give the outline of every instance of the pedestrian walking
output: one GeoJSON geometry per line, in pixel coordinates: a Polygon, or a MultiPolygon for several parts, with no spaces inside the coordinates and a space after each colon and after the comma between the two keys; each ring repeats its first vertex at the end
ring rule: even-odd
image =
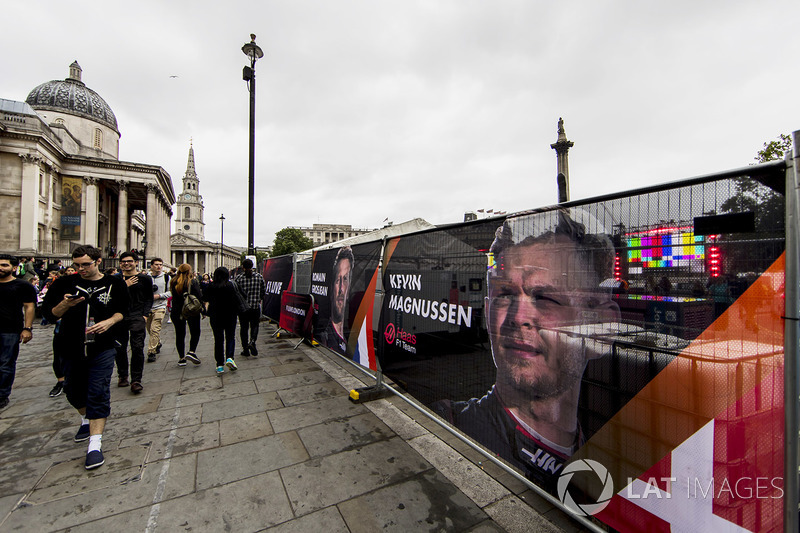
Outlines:
{"type": "Polygon", "coordinates": [[[200,339],[200,332],[201,314],[184,317],[183,308],[189,294],[202,300],[203,294],[199,284],[193,274],[191,265],[184,263],[179,266],[176,275],[170,280],[171,306],[170,317],[174,327],[176,339],[176,347],[179,359],[178,366],[186,366],[187,360],[197,365],[202,363],[195,353],[200,339]],[[185,339],[187,324],[190,334],[189,351],[185,353],[185,339]]]}
{"type": "Polygon", "coordinates": [[[253,261],[247,257],[242,263],[243,271],[236,276],[235,283],[247,303],[247,309],[239,316],[240,326],[240,337],[243,350],[242,356],[258,356],[258,351],[256,345],[261,315],[261,303],[266,290],[266,285],[262,276],[258,273],[253,271],[253,261]]]}
{"type": "Polygon", "coordinates": [[[32,327],[35,311],[37,295],[31,283],[14,277],[19,263],[16,257],[4,253],[0,257],[0,409],[4,409],[9,403],[9,398],[14,380],[20,342],[24,344],[29,342],[32,338],[32,327]]]}
{"type": "Polygon", "coordinates": [[[102,448],[102,436],[110,410],[110,384],[115,362],[118,332],[116,327],[123,319],[129,308],[129,296],[126,284],[121,278],[104,275],[100,269],[102,251],[90,246],[80,246],[72,252],[72,257],[79,270],[79,275],[64,276],[54,281],[45,297],[42,308],[43,315],[53,322],[60,320],[59,333],[63,338],[66,347],[64,360],[66,379],[65,392],[69,402],[81,415],[81,424],[74,438],[75,442],[89,441],[85,465],[85,469],[94,469],[105,463],[102,448]]]}
{"type": "Polygon", "coordinates": [[[238,370],[234,359],[235,345],[235,335],[237,315],[240,311],[240,301],[235,285],[231,282],[228,269],[224,267],[218,267],[213,274],[213,280],[204,293],[204,299],[206,303],[206,311],[209,317],[214,337],[214,352],[216,364],[216,373],[223,374],[226,366],[232,371],[238,370]]]}
{"type": "Polygon", "coordinates": [[[150,276],[153,282],[153,304],[150,312],[147,318],[146,325],[148,336],[149,336],[147,362],[155,362],[162,346],[160,339],[160,335],[164,317],[166,313],[168,300],[171,296],[169,289],[169,284],[170,280],[169,275],[162,272],[163,266],[163,260],[160,258],[153,258],[150,263],[150,276]]]}
{"type": "Polygon", "coordinates": [[[120,256],[121,276],[128,288],[130,306],[119,329],[120,333],[116,359],[119,387],[125,387],[130,386],[132,393],[137,394],[143,390],[144,349],[146,330],[146,318],[150,313],[153,302],[153,282],[151,278],[138,270],[138,256],[132,252],[123,252],[120,256]],[[130,363],[130,383],[128,380],[129,372],[128,345],[129,339],[131,348],[130,363]]]}

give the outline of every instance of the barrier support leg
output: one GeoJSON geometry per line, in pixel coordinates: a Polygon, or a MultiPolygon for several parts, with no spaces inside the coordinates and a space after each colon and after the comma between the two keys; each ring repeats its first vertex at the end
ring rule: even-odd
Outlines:
{"type": "Polygon", "coordinates": [[[379,369],[377,372],[376,384],[372,386],[354,389],[349,392],[349,399],[355,403],[361,403],[384,398],[390,394],[390,392],[384,384],[382,371],[379,369]]]}

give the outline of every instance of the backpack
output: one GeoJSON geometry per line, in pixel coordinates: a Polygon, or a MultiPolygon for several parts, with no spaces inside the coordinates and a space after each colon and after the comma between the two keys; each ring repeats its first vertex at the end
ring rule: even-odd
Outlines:
{"type": "Polygon", "coordinates": [[[233,286],[234,292],[236,296],[237,314],[242,314],[249,310],[249,306],[245,297],[242,293],[241,289],[235,281],[230,282],[233,286]]]}
{"type": "Polygon", "coordinates": [[[187,292],[184,298],[184,303],[181,312],[181,316],[185,319],[192,317],[198,316],[203,308],[202,302],[195,296],[191,294],[191,280],[187,287],[187,292]]]}

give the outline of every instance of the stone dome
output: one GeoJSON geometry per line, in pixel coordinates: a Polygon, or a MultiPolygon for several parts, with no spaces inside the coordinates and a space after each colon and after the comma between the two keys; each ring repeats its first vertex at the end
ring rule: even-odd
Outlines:
{"type": "Polygon", "coordinates": [[[75,60],[70,66],[70,76],[63,80],[52,80],[42,84],[33,89],[26,98],[26,103],[36,110],[50,110],[85,117],[108,126],[119,133],[116,117],[107,102],[95,92],[87,87],[81,80],[82,69],[75,60]]]}

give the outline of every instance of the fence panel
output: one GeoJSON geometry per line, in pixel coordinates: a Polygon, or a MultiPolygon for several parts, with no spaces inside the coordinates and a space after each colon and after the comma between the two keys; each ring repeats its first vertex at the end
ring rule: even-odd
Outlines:
{"type": "Polygon", "coordinates": [[[377,356],[382,371],[414,398],[574,512],[595,518],[619,531],[718,530],[735,526],[754,531],[782,529],[784,414],[783,388],[785,268],[785,169],[779,165],[762,165],[746,171],[473,222],[392,238],[385,243],[380,285],[376,283],[380,242],[348,247],[352,272],[350,305],[340,306],[336,279],[344,248],[317,252],[305,280],[297,277],[298,292],[312,292],[319,306],[314,338],[371,369],[377,356]],[[343,328],[330,337],[331,325],[344,314],[343,328]],[[373,301],[377,303],[380,320],[372,320],[373,301]],[[376,285],[385,292],[374,299],[376,285]]]}

